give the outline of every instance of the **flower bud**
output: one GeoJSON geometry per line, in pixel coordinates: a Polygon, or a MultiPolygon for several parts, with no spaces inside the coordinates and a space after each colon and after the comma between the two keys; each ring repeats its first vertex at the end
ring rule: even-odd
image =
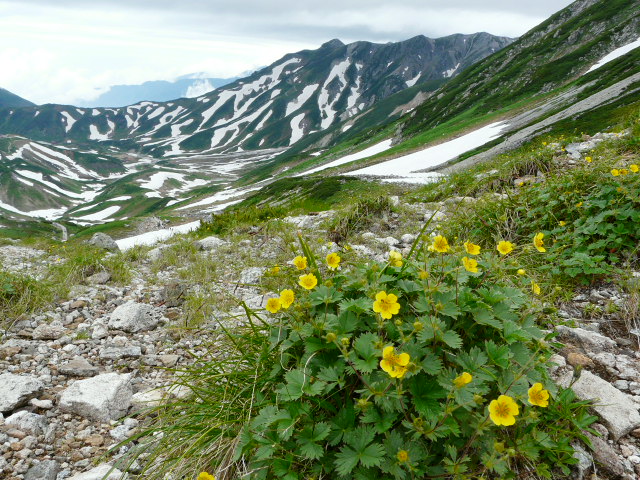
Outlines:
{"type": "Polygon", "coordinates": [[[337,340],[337,336],[335,333],[331,332],[326,335],[326,339],[327,343],[332,343],[336,341],[337,340]]]}

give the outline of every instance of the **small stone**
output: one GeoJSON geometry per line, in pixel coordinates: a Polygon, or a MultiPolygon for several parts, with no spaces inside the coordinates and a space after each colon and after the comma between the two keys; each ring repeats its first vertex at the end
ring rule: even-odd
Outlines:
{"type": "Polygon", "coordinates": [[[102,349],[99,355],[101,359],[112,360],[119,360],[125,358],[139,358],[142,354],[140,346],[133,346],[128,346],[121,347],[115,346],[108,346],[102,349]]]}
{"type": "Polygon", "coordinates": [[[11,428],[6,431],[6,434],[10,437],[16,438],[20,440],[26,438],[27,434],[24,432],[15,428],[11,428]]]}
{"type": "Polygon", "coordinates": [[[10,373],[0,374],[0,412],[8,412],[26,404],[30,399],[40,393],[44,388],[43,382],[33,375],[17,375],[10,373]]]}
{"type": "Polygon", "coordinates": [[[25,475],[24,480],[56,480],[59,470],[59,466],[57,462],[53,460],[44,460],[34,465],[27,471],[25,475]]]}
{"type": "Polygon", "coordinates": [[[632,464],[636,465],[640,464],[640,456],[636,455],[632,455],[628,457],[628,459],[632,464]]]}
{"type": "Polygon", "coordinates": [[[590,367],[594,365],[594,361],[585,355],[580,353],[572,352],[567,355],[567,362],[571,365],[575,367],[590,367]]]}
{"type": "Polygon", "coordinates": [[[180,359],[180,355],[167,354],[163,354],[165,355],[160,355],[159,358],[160,362],[166,367],[170,368],[176,366],[176,365],[180,359]]]}
{"type": "Polygon", "coordinates": [[[32,338],[35,340],[54,340],[58,339],[63,336],[66,332],[65,327],[59,322],[55,321],[49,324],[42,324],[35,328],[32,334],[32,338]]]}
{"type": "Polygon", "coordinates": [[[160,297],[164,303],[165,307],[177,307],[183,304],[187,296],[188,288],[184,283],[178,282],[171,282],[162,289],[160,293],[160,297]]]}
{"type": "Polygon", "coordinates": [[[104,437],[98,434],[92,434],[85,439],[85,443],[91,446],[96,447],[102,446],[104,443],[104,437]]]}
{"type": "Polygon", "coordinates": [[[101,271],[90,276],[86,279],[87,283],[94,285],[103,285],[107,283],[111,278],[111,274],[109,272],[105,271],[101,271]]]}
{"type": "Polygon", "coordinates": [[[605,352],[594,355],[593,358],[594,360],[601,365],[606,367],[613,368],[616,362],[616,358],[614,354],[605,352]]]}
{"type": "Polygon", "coordinates": [[[158,325],[158,320],[153,314],[154,310],[151,305],[130,301],[115,309],[110,316],[108,324],[110,328],[132,333],[154,329],[158,325]]]}
{"type": "Polygon", "coordinates": [[[109,251],[116,252],[120,251],[119,247],[113,238],[106,234],[101,232],[99,232],[94,234],[88,243],[95,246],[109,251]]]}
{"type": "Polygon", "coordinates": [[[109,333],[107,326],[100,322],[96,322],[93,326],[91,337],[94,340],[99,340],[108,337],[109,333]]]}
{"type": "Polygon", "coordinates": [[[634,454],[634,450],[629,447],[628,445],[623,444],[621,445],[620,446],[620,450],[624,458],[625,457],[626,458],[634,454]]]}
{"type": "Polygon", "coordinates": [[[585,478],[585,474],[588,472],[592,465],[591,457],[579,444],[572,445],[574,452],[573,457],[579,461],[575,466],[576,470],[577,470],[575,480],[582,480],[585,478]]]}
{"type": "Polygon", "coordinates": [[[72,360],[58,368],[59,373],[70,376],[83,377],[88,377],[96,375],[99,371],[98,367],[91,365],[84,357],[76,356],[72,360]]]}
{"type": "Polygon", "coordinates": [[[25,411],[19,411],[5,419],[6,425],[15,427],[24,432],[26,432],[36,436],[44,434],[44,433],[48,426],[48,423],[46,417],[25,411]]]}
{"type": "Polygon", "coordinates": [[[404,244],[409,245],[413,243],[416,239],[417,238],[416,235],[407,233],[401,236],[401,242],[404,244]]]}
{"type": "Polygon", "coordinates": [[[53,408],[53,402],[50,400],[43,400],[35,399],[35,398],[30,400],[29,404],[37,408],[45,410],[49,410],[53,408]]]}
{"type": "Polygon", "coordinates": [[[631,433],[632,436],[636,438],[640,438],[640,428],[635,428],[631,433]]]}
{"type": "Polygon", "coordinates": [[[84,300],[75,300],[77,301],[73,301],[69,306],[69,308],[73,310],[80,309],[81,309],[87,306],[87,302],[84,300]]]}
{"type": "Polygon", "coordinates": [[[132,391],[130,374],[105,373],[92,378],[76,381],[63,392],[60,397],[59,407],[64,412],[73,413],[91,419],[100,421],[117,420],[126,414],[131,404],[132,391]]]}
{"type": "Polygon", "coordinates": [[[166,392],[160,389],[155,389],[146,391],[135,393],[132,398],[132,403],[135,409],[139,409],[153,407],[157,406],[161,404],[166,395],[166,392]]]}

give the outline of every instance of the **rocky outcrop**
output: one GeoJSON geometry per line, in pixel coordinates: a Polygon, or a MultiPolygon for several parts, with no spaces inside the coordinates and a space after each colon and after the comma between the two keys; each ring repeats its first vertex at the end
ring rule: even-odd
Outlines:
{"type": "Polygon", "coordinates": [[[59,403],[60,409],[65,412],[72,413],[88,418],[101,421],[117,420],[126,414],[130,406],[133,393],[131,385],[131,376],[127,374],[122,375],[114,373],[109,373],[86,379],[77,381],[62,392],[59,403]]]}

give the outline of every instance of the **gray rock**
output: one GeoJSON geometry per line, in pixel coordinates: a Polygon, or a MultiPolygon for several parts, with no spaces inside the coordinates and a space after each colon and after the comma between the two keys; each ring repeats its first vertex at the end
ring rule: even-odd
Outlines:
{"type": "Polygon", "coordinates": [[[576,444],[571,446],[574,448],[574,452],[573,457],[577,459],[578,462],[575,466],[574,480],[583,480],[586,474],[592,466],[592,461],[591,457],[580,445],[576,444]]]}
{"type": "Polygon", "coordinates": [[[606,442],[600,438],[586,433],[586,435],[589,439],[592,445],[593,451],[593,457],[596,463],[600,465],[606,472],[618,476],[623,475],[625,470],[624,465],[621,459],[612,447],[606,442]]]}
{"type": "Polygon", "coordinates": [[[188,291],[188,287],[183,283],[176,281],[174,281],[164,286],[160,293],[160,297],[164,303],[165,307],[177,307],[183,304],[186,298],[188,291]]]}
{"type": "MultiPolygon", "coordinates": [[[[570,386],[580,400],[594,400],[593,409],[607,427],[613,439],[617,440],[640,425],[640,414],[637,406],[630,397],[622,392],[606,381],[584,369],[577,381],[570,386]]],[[[558,381],[563,387],[568,387],[573,374],[569,373],[558,381]]]]}
{"type": "Polygon", "coordinates": [[[95,246],[109,251],[116,252],[120,250],[117,244],[112,237],[104,233],[99,232],[94,234],[88,243],[95,246]]]}
{"type": "Polygon", "coordinates": [[[59,321],[55,321],[49,324],[42,324],[35,328],[32,334],[32,338],[36,340],[54,340],[58,339],[63,336],[66,332],[65,327],[59,321]]]}
{"type": "Polygon", "coordinates": [[[107,283],[111,278],[111,274],[106,271],[100,271],[86,278],[87,283],[94,285],[103,285],[107,283]]]}
{"type": "Polygon", "coordinates": [[[122,347],[110,345],[111,346],[107,346],[101,350],[99,355],[101,359],[114,360],[118,360],[124,358],[139,358],[142,354],[140,346],[135,346],[131,345],[122,347]]]}
{"type": "Polygon", "coordinates": [[[108,464],[103,464],[98,466],[87,472],[77,474],[67,480],[121,480],[122,476],[122,472],[108,464]]]}
{"type": "Polygon", "coordinates": [[[87,361],[84,357],[77,356],[67,363],[62,365],[58,368],[59,373],[70,376],[83,377],[88,377],[96,375],[99,371],[98,367],[94,366],[87,361]]]}
{"type": "Polygon", "coordinates": [[[92,378],[77,381],[63,391],[60,397],[59,406],[62,411],[79,415],[88,418],[101,421],[117,420],[126,414],[131,404],[131,398],[133,394],[131,383],[131,374],[106,373],[92,378]]]}
{"type": "Polygon", "coordinates": [[[198,240],[194,242],[195,247],[200,250],[209,251],[214,250],[221,246],[226,245],[228,242],[219,238],[214,236],[210,236],[203,239],[198,240]]]}
{"type": "Polygon", "coordinates": [[[44,400],[34,399],[36,398],[29,400],[29,404],[37,408],[39,408],[45,410],[49,410],[53,408],[53,402],[50,400],[44,400]]]}
{"type": "Polygon", "coordinates": [[[24,432],[37,436],[44,434],[48,426],[48,422],[45,416],[25,411],[19,411],[5,419],[5,424],[16,428],[24,432]]]}
{"type": "Polygon", "coordinates": [[[59,470],[59,466],[57,462],[53,460],[44,460],[34,465],[27,471],[25,475],[24,480],[56,480],[59,470]]]}
{"type": "Polygon", "coordinates": [[[132,333],[142,331],[154,329],[158,323],[158,318],[152,314],[154,310],[150,305],[129,301],[115,309],[110,316],[108,324],[110,328],[121,330],[132,333]]]}
{"type": "Polygon", "coordinates": [[[24,405],[32,398],[44,389],[44,384],[35,375],[17,375],[10,373],[0,374],[0,412],[7,412],[24,405]]]}
{"type": "Polygon", "coordinates": [[[135,393],[132,398],[132,403],[134,408],[138,409],[152,407],[160,405],[166,396],[166,391],[159,389],[153,389],[147,391],[135,393]]]}
{"type": "Polygon", "coordinates": [[[251,268],[246,268],[241,271],[239,283],[244,284],[259,284],[260,280],[266,269],[261,267],[249,267],[251,268]]]}
{"type": "Polygon", "coordinates": [[[416,239],[417,237],[416,235],[407,233],[407,234],[402,235],[401,240],[402,243],[405,244],[409,245],[413,243],[416,239]]]}
{"type": "Polygon", "coordinates": [[[150,261],[155,262],[159,261],[163,256],[164,254],[164,250],[168,247],[164,246],[154,248],[147,253],[147,257],[150,261]]]}
{"type": "Polygon", "coordinates": [[[437,211],[427,210],[424,214],[424,221],[429,221],[430,219],[435,222],[440,221],[446,218],[446,214],[441,211],[437,211]]]}
{"type": "Polygon", "coordinates": [[[112,438],[118,442],[121,442],[132,436],[135,432],[135,430],[131,428],[126,425],[119,425],[109,432],[109,433],[112,438]]]}
{"type": "Polygon", "coordinates": [[[559,324],[556,328],[561,339],[565,339],[568,341],[572,341],[586,350],[586,351],[596,353],[606,351],[612,351],[616,346],[615,341],[598,333],[585,330],[581,328],[570,328],[559,324]]]}
{"type": "Polygon", "coordinates": [[[101,322],[96,322],[93,326],[91,336],[92,339],[97,340],[104,338],[106,338],[109,334],[107,327],[101,322]]]}

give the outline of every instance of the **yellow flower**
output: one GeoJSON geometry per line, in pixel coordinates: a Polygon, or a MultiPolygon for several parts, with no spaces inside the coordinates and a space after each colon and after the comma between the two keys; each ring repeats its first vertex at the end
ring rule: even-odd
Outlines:
{"type": "Polygon", "coordinates": [[[295,266],[296,266],[298,270],[303,270],[307,268],[307,257],[299,256],[298,256],[294,258],[293,262],[295,266]]]}
{"type": "Polygon", "coordinates": [[[280,299],[281,305],[283,309],[288,309],[294,301],[295,297],[294,291],[290,289],[286,289],[280,292],[280,299]]]}
{"type": "Polygon", "coordinates": [[[542,144],[544,146],[548,145],[546,144],[548,143],[543,141],[542,144]]]}
{"type": "Polygon", "coordinates": [[[381,291],[376,294],[376,300],[373,305],[373,309],[375,313],[380,313],[383,319],[391,319],[392,316],[398,314],[400,307],[399,303],[397,302],[398,298],[395,294],[388,294],[384,291],[381,291]]]}
{"type": "Polygon", "coordinates": [[[434,240],[432,246],[434,250],[435,251],[441,253],[445,253],[449,251],[450,247],[447,240],[444,236],[439,235],[434,238],[434,240]]]}
{"type": "Polygon", "coordinates": [[[534,281],[533,280],[531,284],[532,292],[536,295],[540,295],[541,291],[541,289],[539,285],[534,281]]]}
{"type": "Polygon", "coordinates": [[[467,372],[463,372],[463,373],[454,379],[453,382],[454,383],[456,387],[461,388],[463,387],[472,381],[473,377],[467,372]]]}
{"type": "Polygon", "coordinates": [[[549,401],[549,392],[542,387],[544,386],[540,383],[535,383],[528,391],[529,403],[543,408],[548,407],[549,401]]]}
{"type": "Polygon", "coordinates": [[[328,267],[332,270],[336,270],[339,266],[341,261],[341,257],[336,253],[331,253],[326,256],[326,260],[328,267]]]}
{"type": "Polygon", "coordinates": [[[521,276],[527,275],[526,274],[526,270],[521,268],[517,270],[517,274],[521,276]]]}
{"type": "Polygon", "coordinates": [[[533,243],[537,250],[543,253],[547,251],[544,247],[543,236],[544,238],[544,233],[540,232],[534,236],[533,243]]]}
{"type": "Polygon", "coordinates": [[[585,156],[585,161],[588,163],[592,163],[592,158],[591,156],[587,156],[586,158],[585,156]]]}
{"type": "Polygon", "coordinates": [[[515,416],[519,414],[519,408],[515,401],[509,396],[501,394],[497,400],[492,400],[489,406],[490,418],[494,424],[508,426],[515,424],[515,416]]]}
{"type": "Polygon", "coordinates": [[[394,267],[401,267],[403,264],[402,255],[399,251],[391,250],[389,254],[389,264],[394,267]]]}
{"type": "Polygon", "coordinates": [[[567,222],[565,221],[559,221],[559,226],[562,227],[566,226],[567,222]]]}
{"type": "Polygon", "coordinates": [[[631,164],[629,168],[631,172],[636,173],[638,173],[640,170],[639,166],[636,164],[631,164]]]}
{"type": "Polygon", "coordinates": [[[206,472],[202,472],[198,475],[197,480],[215,480],[215,476],[212,475],[206,472]]]}
{"type": "Polygon", "coordinates": [[[281,308],[282,306],[280,298],[269,298],[268,300],[265,309],[274,314],[278,312],[281,308]]]}
{"type": "Polygon", "coordinates": [[[276,274],[280,272],[280,268],[277,264],[276,266],[272,267],[271,272],[272,274],[276,274]]]}
{"type": "Polygon", "coordinates": [[[473,273],[477,273],[478,271],[478,264],[476,260],[468,258],[469,257],[462,257],[462,262],[464,266],[467,271],[473,273]]]}
{"type": "Polygon", "coordinates": [[[480,246],[479,246],[468,241],[463,244],[465,249],[468,254],[472,255],[476,255],[480,254],[480,246]]]}
{"type": "Polygon", "coordinates": [[[610,173],[611,173],[611,175],[615,177],[620,175],[620,171],[617,169],[612,169],[610,173]]]}
{"type": "Polygon", "coordinates": [[[429,279],[429,272],[428,272],[425,270],[420,270],[418,273],[418,278],[419,276],[420,280],[426,280],[428,277],[429,279]]]}
{"type": "Polygon", "coordinates": [[[503,255],[506,255],[513,251],[515,245],[508,241],[500,241],[496,247],[499,253],[503,255]]]}
{"type": "Polygon", "coordinates": [[[305,275],[301,275],[299,278],[299,285],[308,290],[310,290],[316,287],[317,283],[317,278],[314,274],[310,273],[305,275]]]}
{"type": "Polygon", "coordinates": [[[410,357],[408,353],[402,353],[396,356],[394,346],[388,346],[383,349],[383,358],[380,362],[380,367],[393,378],[402,378],[408,369],[406,368],[410,361],[410,357]]]}
{"type": "Polygon", "coordinates": [[[623,176],[628,174],[630,172],[626,169],[620,169],[620,175],[622,175],[623,176]]]}
{"type": "Polygon", "coordinates": [[[407,451],[405,450],[400,450],[397,454],[397,458],[399,462],[407,462],[409,458],[409,455],[407,451]]]}
{"type": "Polygon", "coordinates": [[[578,202],[576,205],[577,208],[579,208],[583,206],[583,202],[581,201],[582,202],[578,202]]]}

